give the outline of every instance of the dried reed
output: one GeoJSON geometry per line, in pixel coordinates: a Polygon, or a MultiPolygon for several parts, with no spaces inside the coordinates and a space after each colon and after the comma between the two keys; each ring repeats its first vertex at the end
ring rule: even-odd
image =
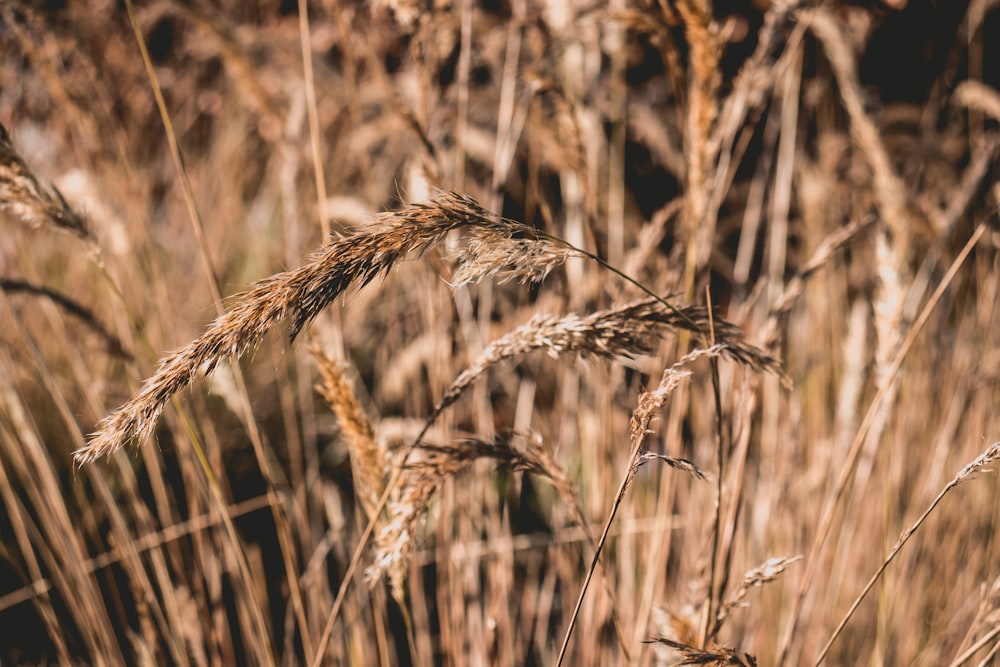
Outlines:
{"type": "Polygon", "coordinates": [[[329,357],[317,347],[313,347],[311,352],[316,362],[322,382],[317,386],[317,390],[326,401],[338,419],[342,438],[347,444],[356,494],[368,518],[374,517],[379,498],[384,490],[389,460],[385,448],[376,437],[375,432],[344,373],[345,367],[329,357]]]}
{"type": "Polygon", "coordinates": [[[418,446],[414,456],[407,456],[403,463],[402,480],[395,498],[388,505],[388,517],[375,539],[376,553],[373,563],[366,572],[366,579],[374,582],[387,574],[397,596],[403,589],[403,582],[418,521],[434,495],[445,481],[455,476],[479,459],[493,460],[498,467],[515,472],[527,472],[550,480],[562,495],[572,494],[564,473],[555,465],[537,433],[522,437],[512,433],[498,433],[492,440],[464,439],[447,446],[422,444],[418,446]]]}
{"type": "MultiPolygon", "coordinates": [[[[570,251],[539,237],[528,227],[493,216],[468,197],[446,192],[426,203],[411,204],[399,210],[382,215],[369,230],[332,241],[307,259],[302,267],[261,280],[239,297],[236,306],[216,319],[199,338],[162,359],[155,373],[127,403],[102,419],[87,445],[75,453],[76,462],[83,464],[110,454],[128,444],[142,442],[150,435],[160,414],[172,396],[192,382],[199,373],[209,373],[223,360],[240,356],[255,348],[268,330],[282,321],[288,321],[291,340],[331,302],[352,287],[362,287],[403,260],[418,256],[457,229],[482,242],[506,243],[513,235],[535,236],[539,243],[551,246],[550,257],[567,257],[570,251]]],[[[508,256],[486,256],[481,252],[471,258],[477,265],[473,271],[478,277],[517,270],[508,256]]]]}
{"type": "Polygon", "coordinates": [[[732,610],[741,605],[752,588],[774,581],[784,573],[788,566],[802,560],[802,555],[790,557],[778,557],[770,559],[758,567],[747,572],[739,586],[730,595],[720,607],[715,617],[714,625],[708,636],[716,636],[732,610]]]}
{"type": "MultiPolygon", "coordinates": [[[[724,350],[726,345],[716,345],[706,349],[697,349],[685,355],[677,362],[665,370],[656,389],[641,395],[636,409],[633,413],[630,425],[630,437],[631,451],[628,467],[620,483],[598,544],[581,588],[560,649],[557,664],[562,664],[566,656],[569,644],[588,588],[607,540],[611,526],[640,465],[642,448],[649,433],[649,426],[652,419],[683,380],[692,374],[684,368],[700,358],[717,358],[724,350]]],[[[673,468],[687,472],[698,479],[704,479],[706,475],[690,462],[665,457],[673,468]]]]}
{"type": "Polygon", "coordinates": [[[745,653],[741,655],[732,649],[726,648],[719,648],[707,650],[681,643],[665,637],[657,637],[645,641],[644,643],[653,644],[661,644],[677,651],[682,658],[678,665],[705,665],[709,667],[724,667],[728,666],[745,667],[757,667],[757,660],[753,655],[745,653]]]}
{"type": "Polygon", "coordinates": [[[840,635],[850,619],[875,584],[900,551],[950,491],[982,470],[987,466],[1000,460],[1000,442],[995,442],[985,450],[975,459],[962,468],[954,477],[938,494],[916,521],[908,528],[904,530],[883,561],[856,598],[820,652],[814,663],[817,667],[824,661],[832,645],[840,635]]]}
{"type": "Polygon", "coordinates": [[[57,189],[42,186],[16,150],[5,127],[0,124],[0,211],[4,211],[24,224],[34,228],[50,225],[84,239],[93,240],[85,218],[71,208],[57,189]]]}
{"type": "MultiPolygon", "coordinates": [[[[653,352],[667,333],[679,331],[703,332],[709,329],[708,311],[703,306],[684,306],[670,310],[659,300],[650,298],[583,316],[574,314],[561,317],[540,315],[487,346],[475,361],[454,380],[428,419],[428,425],[459,398],[466,389],[494,365],[539,349],[547,350],[553,356],[575,354],[586,357],[629,358],[653,352]]],[[[722,354],[753,369],[780,373],[777,361],[746,341],[738,326],[723,320],[714,320],[715,332],[722,354]]]]}
{"type": "Polygon", "coordinates": [[[119,338],[113,334],[101,323],[90,309],[71,298],[55,290],[25,281],[16,279],[0,278],[0,289],[8,294],[15,294],[19,293],[46,298],[66,312],[72,315],[101,338],[104,342],[109,354],[122,358],[131,359],[132,355],[125,350],[119,338]]]}

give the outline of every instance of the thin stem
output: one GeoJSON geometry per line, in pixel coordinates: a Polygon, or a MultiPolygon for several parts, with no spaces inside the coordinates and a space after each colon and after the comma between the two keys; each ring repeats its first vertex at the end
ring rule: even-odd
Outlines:
{"type": "Polygon", "coordinates": [[[806,569],[793,601],[789,620],[780,644],[778,659],[776,663],[779,667],[785,664],[789,654],[793,638],[798,626],[803,601],[812,581],[819,556],[832,530],[834,517],[859,457],[864,443],[878,411],[913,344],[929,318],[944,292],[986,230],[986,224],[981,222],[953,262],[924,307],[899,349],[886,375],[884,382],[872,400],[847,454],[843,467],[830,497],[822,512],[817,532],[806,559],[806,569]]]}
{"type": "MultiPolygon", "coordinates": [[[[725,472],[724,463],[723,415],[722,410],[718,359],[713,356],[710,360],[711,376],[716,414],[716,434],[717,438],[716,455],[717,472],[714,514],[708,595],[702,632],[702,648],[707,648],[715,613],[716,589],[716,581],[718,576],[718,554],[722,528],[721,513],[723,486],[723,479],[725,472]]],[[[715,345],[714,319],[712,317],[710,290],[706,288],[711,343],[715,345]]],[[[721,605],[725,584],[725,577],[719,587],[717,598],[721,605]]]]}
{"type": "Polygon", "coordinates": [[[298,6],[301,48],[302,52],[304,85],[307,102],[306,106],[310,132],[310,139],[313,162],[313,169],[317,194],[318,212],[324,241],[330,236],[331,228],[329,217],[326,207],[327,193],[320,144],[320,134],[317,103],[313,71],[307,0],[298,0],[298,6]]]}
{"type": "Polygon", "coordinates": [[[960,471],[939,493],[923,513],[910,528],[904,531],[881,565],[872,576],[862,591],[854,601],[821,651],[814,664],[817,667],[824,661],[832,645],[839,636],[851,617],[877,581],[904,546],[948,493],[986,463],[1000,456],[1000,443],[992,445],[979,457],[960,471]]]}
{"type": "MultiPolygon", "coordinates": [[[[225,311],[216,271],[204,231],[204,226],[194,198],[192,186],[184,165],[176,135],[148,49],[131,0],[126,0],[126,8],[164,127],[170,152],[182,187],[183,196],[195,235],[198,241],[216,311],[221,316],[225,311]]],[[[294,575],[293,545],[286,531],[287,525],[274,484],[275,473],[269,462],[253,411],[244,377],[238,364],[233,364],[232,368],[245,424],[257,459],[267,483],[267,493],[270,503],[295,615],[299,625],[304,648],[308,652],[312,644],[298,580],[294,575]]],[[[259,633],[259,640],[266,645],[267,656],[271,664],[275,661],[267,628],[258,605],[253,605],[259,633]]],[[[209,478],[221,510],[225,511],[225,505],[214,474],[206,457],[202,455],[199,460],[209,478]]],[[[254,591],[253,582],[246,571],[248,589],[254,591]]],[[[254,593],[253,600],[261,599],[254,593]]]]}
{"type": "Polygon", "coordinates": [[[638,467],[638,459],[644,439],[637,438],[629,458],[629,464],[621,481],[609,515],[606,521],[579,594],[557,658],[556,667],[561,667],[565,659],[569,643],[579,615],[586,594],[609,534],[611,526],[619,508],[624,499],[625,493],[638,467]]]}

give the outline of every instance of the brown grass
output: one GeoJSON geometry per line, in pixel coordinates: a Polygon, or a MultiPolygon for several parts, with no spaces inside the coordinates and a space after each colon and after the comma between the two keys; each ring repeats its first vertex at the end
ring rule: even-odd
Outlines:
{"type": "MultiPolygon", "coordinates": [[[[156,372],[127,403],[103,419],[89,442],[74,455],[78,463],[86,463],[110,454],[129,443],[140,443],[150,435],[166,403],[200,373],[211,373],[222,360],[237,358],[256,348],[269,329],[288,320],[290,341],[330,303],[353,286],[362,287],[407,258],[417,256],[455,230],[467,231],[475,240],[469,262],[477,265],[473,271],[478,278],[496,273],[509,274],[527,268],[529,277],[539,277],[537,264],[524,268],[505,253],[500,257],[482,250],[490,242],[504,244],[513,233],[531,233],[530,229],[495,219],[469,198],[447,192],[426,204],[415,204],[382,216],[370,230],[332,241],[309,258],[302,267],[261,280],[237,298],[239,303],[214,321],[200,337],[160,361],[156,372]]],[[[553,247],[546,256],[561,259],[568,254],[553,247]]],[[[551,245],[542,239],[537,243],[551,245]]]]}
{"type": "Polygon", "coordinates": [[[10,217],[34,228],[49,226],[72,233],[84,239],[91,238],[85,219],[73,210],[67,203],[58,189],[43,187],[17,152],[12,143],[6,128],[0,125],[0,209],[10,217]]]}
{"type": "Polygon", "coordinates": [[[0,11],[0,296],[0,664],[454,664],[983,665],[996,662],[1000,548],[996,461],[1000,280],[997,217],[1000,98],[996,3],[613,2],[607,6],[552,2],[356,3],[69,3],[2,3],[0,11]]]}

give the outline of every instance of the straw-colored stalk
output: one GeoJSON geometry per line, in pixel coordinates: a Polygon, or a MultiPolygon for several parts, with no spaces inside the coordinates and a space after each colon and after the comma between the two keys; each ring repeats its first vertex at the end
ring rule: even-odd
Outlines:
{"type": "Polygon", "coordinates": [[[508,275],[526,268],[533,280],[571,254],[571,250],[537,234],[532,228],[488,213],[471,198],[453,193],[442,193],[426,203],[410,204],[397,211],[384,214],[367,230],[331,242],[315,253],[299,268],[274,275],[255,283],[231,310],[218,317],[199,338],[162,359],[156,372],[129,401],[102,420],[89,443],[74,454],[78,463],[86,463],[115,452],[126,444],[146,441],[168,401],[180,390],[193,382],[199,373],[210,373],[221,361],[239,357],[254,349],[273,326],[287,321],[292,339],[336,298],[350,288],[364,286],[405,259],[413,258],[442,241],[450,232],[458,230],[472,239],[473,247],[485,248],[490,242],[502,246],[516,236],[548,247],[544,253],[550,260],[543,270],[536,266],[525,267],[506,254],[498,256],[480,251],[461,258],[464,270],[480,278],[495,274],[508,275]]]}

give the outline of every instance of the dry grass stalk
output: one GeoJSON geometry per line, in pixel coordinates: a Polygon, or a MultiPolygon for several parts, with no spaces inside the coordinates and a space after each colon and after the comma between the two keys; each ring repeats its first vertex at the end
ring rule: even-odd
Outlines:
{"type": "Polygon", "coordinates": [[[921,526],[947,494],[954,488],[991,464],[1000,461],[1000,441],[994,443],[984,451],[974,460],[961,469],[955,476],[939,493],[923,513],[908,529],[904,530],[884,560],[855,600],[821,651],[814,664],[818,666],[824,661],[832,645],[836,640],[858,607],[887,568],[906,543],[921,526]]]}
{"type": "MultiPolygon", "coordinates": [[[[851,133],[856,147],[863,154],[873,173],[873,188],[884,224],[878,227],[875,234],[876,272],[878,280],[872,305],[877,339],[874,373],[878,387],[886,386],[885,398],[874,416],[865,453],[866,460],[872,460],[893,410],[898,390],[898,380],[892,370],[892,362],[899,348],[905,323],[904,318],[905,286],[911,277],[908,265],[910,238],[913,226],[906,206],[907,188],[896,172],[892,160],[875,123],[864,108],[864,100],[858,79],[855,55],[840,24],[829,9],[816,9],[804,13],[811,30],[822,43],[836,78],[840,95],[851,122],[851,133]]],[[[870,477],[871,465],[864,465],[859,468],[857,487],[864,487],[870,477]]]]}
{"type": "Polygon", "coordinates": [[[93,240],[85,219],[71,208],[56,188],[48,189],[41,185],[14,147],[6,129],[0,124],[0,211],[4,211],[28,226],[34,228],[50,225],[84,239],[93,240]]]}
{"type": "Polygon", "coordinates": [[[907,188],[896,172],[878,128],[865,110],[864,99],[858,79],[855,54],[834,14],[827,9],[817,9],[802,13],[811,30],[822,43],[834,73],[845,109],[850,117],[854,144],[865,157],[873,173],[873,184],[885,228],[880,228],[875,238],[877,275],[879,280],[873,305],[878,343],[875,352],[875,374],[879,385],[891,383],[887,397],[872,429],[870,446],[875,447],[892,410],[897,387],[890,375],[890,365],[900,343],[903,326],[904,285],[909,275],[907,260],[912,226],[906,204],[907,188]]]}
{"type": "Polygon", "coordinates": [[[772,55],[778,45],[778,37],[782,36],[781,28],[786,24],[793,10],[800,4],[802,0],[782,0],[771,5],[764,16],[755,50],[742,67],[732,85],[732,90],[723,104],[711,140],[712,154],[716,155],[721,150],[730,151],[736,135],[749,113],[763,105],[774,83],[775,71],[772,55]]]}
{"type": "Polygon", "coordinates": [[[109,353],[120,358],[131,359],[132,355],[125,350],[119,338],[110,332],[97,318],[91,310],[69,297],[55,290],[21,280],[14,279],[0,278],[0,289],[8,294],[22,293],[46,298],[66,312],[72,315],[95,333],[104,341],[109,353]]]}
{"type": "Polygon", "coordinates": [[[963,82],[957,86],[954,92],[954,102],[973,110],[982,112],[990,116],[995,120],[1000,121],[1000,93],[996,89],[976,81],[969,80],[963,82]]]}
{"type": "MultiPolygon", "coordinates": [[[[630,423],[630,433],[631,451],[628,467],[621,481],[586,576],[580,590],[576,604],[565,634],[557,661],[557,665],[561,665],[566,656],[569,643],[586,594],[602,553],[615,517],[634,478],[640,463],[640,453],[650,431],[649,426],[655,413],[657,413],[683,380],[692,374],[684,368],[700,358],[717,358],[725,348],[721,343],[705,349],[697,349],[685,355],[676,363],[664,371],[660,382],[655,390],[643,393],[640,397],[630,423]]],[[[679,464],[675,458],[673,466],[688,472],[699,479],[704,477],[694,464],[687,465],[679,464]]]]}
{"type": "MultiPolygon", "coordinates": [[[[964,650],[950,663],[948,667],[958,667],[970,660],[973,656],[1000,636],[1000,575],[992,583],[989,589],[983,586],[982,597],[976,616],[961,646],[964,650]],[[973,640],[979,633],[984,633],[977,640],[973,640]]],[[[983,665],[988,664],[987,660],[998,651],[998,645],[994,644],[993,648],[989,655],[978,664],[983,665]]]]}
{"type": "MultiPolygon", "coordinates": [[[[332,241],[310,257],[302,267],[261,280],[240,298],[236,306],[216,319],[203,334],[186,346],[162,359],[156,372],[128,402],[102,420],[88,444],[74,454],[78,463],[86,463],[116,451],[127,444],[143,442],[149,436],[168,401],[201,373],[209,373],[223,360],[240,356],[255,348],[269,329],[282,322],[288,321],[291,340],[330,303],[350,288],[364,286],[405,259],[415,257],[441,241],[452,230],[462,230],[474,239],[502,242],[515,235],[528,236],[535,232],[524,225],[502,219],[487,212],[470,198],[453,193],[442,193],[426,203],[411,204],[397,211],[383,214],[369,230],[332,241]]],[[[476,254],[472,259],[481,264],[476,271],[479,276],[512,270],[508,264],[476,254]]]]}
{"type": "Polygon", "coordinates": [[[822,44],[834,72],[842,101],[851,121],[851,132],[856,146],[864,155],[873,173],[874,179],[873,183],[883,217],[900,243],[904,243],[908,236],[906,202],[907,189],[895,171],[892,160],[875,123],[865,111],[864,97],[856,73],[857,65],[855,56],[840,23],[828,8],[807,10],[801,14],[822,44]]]}
{"type": "Polygon", "coordinates": [[[653,461],[659,461],[676,470],[687,473],[699,480],[707,480],[707,474],[689,460],[654,452],[646,451],[641,454],[636,464],[637,468],[645,463],[653,461]]]}
{"type": "Polygon", "coordinates": [[[348,447],[356,495],[367,517],[372,517],[385,487],[388,459],[385,449],[376,438],[374,430],[344,373],[344,367],[315,346],[311,351],[319,371],[321,382],[316,388],[337,417],[341,435],[348,447]]]}
{"type": "Polygon", "coordinates": [[[789,280],[771,308],[770,318],[766,328],[767,348],[773,348],[778,342],[783,328],[779,325],[785,321],[793,307],[804,292],[805,283],[813,273],[826,264],[837,250],[843,247],[859,233],[875,222],[875,215],[865,215],[835,230],[822,241],[807,262],[798,270],[793,278],[789,280]]]}
{"type": "Polygon", "coordinates": [[[694,270],[706,262],[714,236],[716,216],[709,216],[709,203],[711,148],[711,134],[718,112],[717,94],[721,80],[718,64],[722,51],[709,3],[704,0],[687,0],[677,3],[676,8],[684,24],[685,36],[690,50],[687,113],[685,131],[685,153],[687,160],[685,197],[685,230],[688,235],[686,274],[686,289],[690,288],[694,270]]]}
{"type": "Polygon", "coordinates": [[[491,440],[471,439],[461,440],[452,445],[442,446],[421,444],[404,464],[402,480],[395,498],[387,505],[389,518],[383,525],[375,539],[376,555],[366,574],[369,583],[387,575],[395,592],[401,591],[417,524],[434,495],[445,481],[459,474],[477,460],[484,459],[495,461],[498,467],[513,471],[530,473],[550,480],[561,495],[573,494],[565,475],[546,451],[539,436],[535,433],[523,438],[511,433],[500,433],[491,440]]]}
{"type": "Polygon", "coordinates": [[[760,566],[749,571],[745,575],[739,587],[734,591],[720,608],[716,615],[713,629],[710,633],[711,638],[716,636],[731,611],[742,604],[751,588],[774,581],[781,576],[789,565],[802,560],[801,554],[791,557],[781,557],[771,558],[760,566]]]}
{"type": "MultiPolygon", "coordinates": [[[[460,374],[447,390],[427,422],[432,422],[446,409],[456,401],[471,384],[491,367],[505,360],[521,356],[535,350],[544,349],[554,356],[569,354],[602,358],[631,357],[654,352],[664,334],[679,330],[700,332],[709,330],[708,310],[701,306],[683,306],[676,310],[667,309],[656,299],[646,299],[620,307],[601,311],[583,316],[573,314],[561,317],[540,315],[490,344],[471,365],[460,374]]],[[[716,318],[714,323],[716,339],[724,344],[718,347],[724,355],[755,370],[780,371],[776,360],[747,342],[738,326],[716,318]]]]}
{"type": "MultiPolygon", "coordinates": [[[[691,372],[684,368],[697,360],[703,358],[716,358],[727,351],[727,344],[720,343],[707,348],[694,350],[683,357],[676,363],[664,371],[659,384],[655,390],[643,393],[638,400],[638,405],[632,416],[630,424],[630,439],[633,450],[633,466],[628,482],[630,484],[635,472],[635,461],[641,448],[650,432],[650,424],[653,418],[662,408],[666,401],[683,379],[690,376],[691,372]]],[[[684,469],[698,478],[704,479],[705,475],[684,469]]]]}
{"type": "Polygon", "coordinates": [[[672,648],[681,655],[680,665],[705,665],[709,667],[724,667],[728,666],[747,667],[756,667],[757,663],[756,659],[753,655],[746,653],[741,655],[732,649],[722,647],[706,650],[675,641],[665,637],[658,637],[644,641],[648,644],[655,643],[672,648]]]}
{"type": "Polygon", "coordinates": [[[887,373],[890,382],[880,384],[845,456],[843,465],[821,515],[813,542],[806,558],[805,570],[791,607],[789,620],[781,639],[777,663],[782,665],[788,657],[793,636],[798,626],[802,604],[811,584],[818,562],[818,555],[826,543],[832,529],[835,511],[844,494],[861,452],[882,412],[885,400],[891,395],[896,384],[894,380],[914,343],[940,299],[985,232],[986,224],[981,223],[955,259],[920,313],[897,352],[887,373]]]}

